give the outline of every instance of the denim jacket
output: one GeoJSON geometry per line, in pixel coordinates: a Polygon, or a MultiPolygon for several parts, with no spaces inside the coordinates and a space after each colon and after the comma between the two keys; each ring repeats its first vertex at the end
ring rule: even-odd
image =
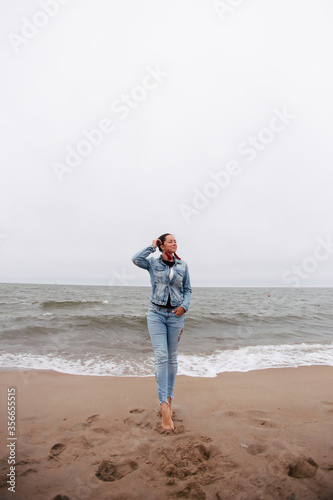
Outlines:
{"type": "Polygon", "coordinates": [[[153,244],[136,253],[132,258],[132,262],[139,267],[148,270],[152,287],[152,291],[150,296],[150,300],[155,303],[161,305],[166,305],[169,294],[170,292],[170,302],[172,307],[183,307],[186,313],[189,308],[192,290],[190,283],[190,278],[187,264],[183,259],[179,260],[174,257],[174,266],[170,267],[163,262],[162,258],[162,254],[157,258],[147,258],[150,254],[157,251],[153,244]]]}

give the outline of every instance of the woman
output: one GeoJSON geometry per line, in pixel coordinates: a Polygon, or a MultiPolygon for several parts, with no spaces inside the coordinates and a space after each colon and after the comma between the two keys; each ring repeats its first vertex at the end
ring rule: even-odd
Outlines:
{"type": "Polygon", "coordinates": [[[177,246],[176,241],[172,234],[166,233],[153,241],[151,245],[136,253],[132,258],[132,263],[149,271],[152,288],[148,309],[147,320],[148,328],[154,351],[155,359],[155,374],[160,407],[162,415],[162,429],[173,430],[174,426],[172,419],[172,400],[174,396],[174,388],[178,364],[177,359],[178,344],[183,331],[186,311],[188,311],[192,292],[187,263],[176,255],[177,246]],[[157,246],[162,254],[157,258],[146,258],[155,251],[157,246]]]}

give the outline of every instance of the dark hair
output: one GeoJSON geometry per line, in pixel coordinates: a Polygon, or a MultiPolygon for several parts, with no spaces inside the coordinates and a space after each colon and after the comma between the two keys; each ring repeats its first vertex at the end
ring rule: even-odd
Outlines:
{"type": "MultiPolygon", "coordinates": [[[[165,233],[161,235],[161,237],[160,235],[158,239],[162,241],[161,242],[163,245],[164,243],[164,242],[167,236],[171,234],[172,233],[165,233]]],[[[157,245],[160,251],[161,253],[162,251],[160,247],[160,243],[158,242],[157,241],[157,245]]]]}

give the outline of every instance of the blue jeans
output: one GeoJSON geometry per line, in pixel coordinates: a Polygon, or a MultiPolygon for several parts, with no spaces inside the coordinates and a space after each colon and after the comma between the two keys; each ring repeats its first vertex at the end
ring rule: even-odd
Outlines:
{"type": "Polygon", "coordinates": [[[158,306],[150,303],[148,308],[147,319],[148,328],[154,351],[155,359],[155,376],[157,383],[157,388],[159,400],[159,405],[163,402],[168,403],[167,397],[174,398],[174,388],[178,366],[177,359],[177,354],[179,342],[184,327],[185,319],[185,312],[181,317],[172,312],[177,306],[169,308],[158,306]]]}

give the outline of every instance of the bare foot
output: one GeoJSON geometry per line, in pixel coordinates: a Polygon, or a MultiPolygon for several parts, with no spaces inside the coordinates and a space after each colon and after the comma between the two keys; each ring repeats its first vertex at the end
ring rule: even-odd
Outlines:
{"type": "Polygon", "coordinates": [[[169,403],[169,407],[170,417],[172,419],[173,412],[172,409],[172,399],[171,397],[167,397],[169,403]]]}
{"type": "Polygon", "coordinates": [[[166,402],[162,402],[161,404],[162,422],[162,428],[166,430],[174,430],[174,426],[170,415],[169,406],[166,402]]]}

